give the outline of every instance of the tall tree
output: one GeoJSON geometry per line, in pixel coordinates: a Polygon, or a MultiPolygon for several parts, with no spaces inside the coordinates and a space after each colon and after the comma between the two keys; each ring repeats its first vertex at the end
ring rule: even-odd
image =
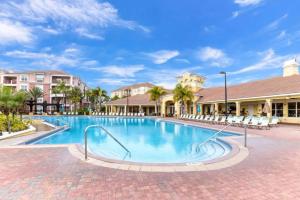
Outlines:
{"type": "Polygon", "coordinates": [[[67,86],[65,82],[64,81],[60,81],[58,85],[55,88],[56,91],[54,91],[58,93],[56,94],[63,94],[64,106],[64,111],[66,111],[66,109],[67,99],[70,92],[70,86],[67,86]]]}
{"type": "Polygon", "coordinates": [[[155,101],[155,111],[157,117],[158,114],[158,105],[160,105],[161,101],[161,97],[166,94],[166,91],[161,87],[156,86],[154,87],[147,92],[149,95],[150,93],[150,100],[155,101]]]}
{"type": "MultiPolygon", "coordinates": [[[[183,87],[181,84],[177,84],[174,90],[173,91],[173,100],[180,103],[180,107],[183,108],[183,113],[185,113],[185,106],[184,106],[188,101],[192,101],[194,97],[194,95],[191,89],[187,86],[183,87]]],[[[180,111],[179,115],[181,115],[181,108],[180,111]]]]}
{"type": "MultiPolygon", "coordinates": [[[[30,91],[29,89],[29,94],[32,99],[37,103],[37,99],[43,97],[44,95],[43,91],[39,88],[37,87],[32,88],[30,91]]],[[[35,114],[37,111],[37,105],[35,105],[35,114]]]]}
{"type": "Polygon", "coordinates": [[[77,110],[77,105],[81,100],[83,95],[81,89],[78,87],[73,87],[70,91],[69,97],[72,103],[73,105],[74,103],[75,111],[76,112],[77,110]]]}
{"type": "Polygon", "coordinates": [[[99,111],[101,111],[103,101],[104,103],[107,98],[107,92],[99,87],[96,87],[96,88],[92,90],[92,93],[95,98],[97,104],[98,102],[99,106],[99,111]]]}

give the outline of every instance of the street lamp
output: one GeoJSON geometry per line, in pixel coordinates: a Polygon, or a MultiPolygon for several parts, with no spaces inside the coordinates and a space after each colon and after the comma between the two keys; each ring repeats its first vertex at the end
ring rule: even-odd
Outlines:
{"type": "Polygon", "coordinates": [[[225,81],[225,115],[227,118],[228,113],[228,109],[227,96],[227,73],[225,71],[221,71],[220,74],[224,75],[225,81]]]}
{"type": "Polygon", "coordinates": [[[126,89],[126,116],[128,116],[128,112],[129,106],[128,108],[129,101],[128,96],[129,98],[129,89],[126,89]]]}

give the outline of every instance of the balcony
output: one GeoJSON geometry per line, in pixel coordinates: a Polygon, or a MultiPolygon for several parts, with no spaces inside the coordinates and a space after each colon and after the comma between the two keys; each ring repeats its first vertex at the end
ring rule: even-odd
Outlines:
{"type": "Polygon", "coordinates": [[[4,77],[3,84],[12,85],[18,84],[17,83],[17,77],[4,77]]]}
{"type": "Polygon", "coordinates": [[[52,77],[52,82],[50,83],[55,84],[59,84],[61,82],[65,82],[65,84],[70,84],[71,83],[70,78],[71,77],[54,77],[56,76],[52,77]]]}

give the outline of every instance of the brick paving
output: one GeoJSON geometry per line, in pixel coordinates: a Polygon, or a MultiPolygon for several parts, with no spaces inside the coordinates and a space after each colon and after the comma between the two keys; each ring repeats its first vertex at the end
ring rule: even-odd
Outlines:
{"type": "MultiPolygon", "coordinates": [[[[265,199],[269,200],[300,199],[300,126],[292,126],[282,125],[269,131],[248,130],[251,134],[259,134],[262,137],[249,137],[249,144],[250,155],[240,164],[227,168],[213,171],[197,172],[157,173],[128,171],[106,168],[85,163],[72,156],[66,147],[46,148],[0,148],[0,200],[13,199],[118,199],[190,199],[220,199],[224,200],[241,199],[251,199],[256,200],[265,199]]],[[[236,131],[241,131],[241,128],[230,128],[236,131]]]]}

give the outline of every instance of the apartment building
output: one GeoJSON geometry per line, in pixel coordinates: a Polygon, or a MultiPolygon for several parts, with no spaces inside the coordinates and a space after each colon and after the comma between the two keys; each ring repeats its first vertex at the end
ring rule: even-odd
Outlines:
{"type": "Polygon", "coordinates": [[[132,85],[124,87],[122,87],[118,89],[112,91],[111,93],[111,97],[119,96],[117,97],[121,98],[126,97],[128,94],[128,96],[132,96],[145,94],[155,85],[145,82],[147,83],[139,83],[132,85]]]}
{"type": "MultiPolygon", "coordinates": [[[[24,90],[28,91],[33,88],[36,87],[40,88],[44,92],[44,96],[38,99],[38,103],[41,103],[45,101],[49,103],[55,103],[64,96],[61,94],[53,94],[53,90],[62,80],[67,86],[74,87],[80,87],[83,93],[88,89],[86,85],[80,78],[69,74],[63,71],[55,70],[48,70],[46,71],[32,71],[16,72],[0,71],[0,85],[7,86],[11,87],[16,90],[24,90]]],[[[70,109],[71,105],[68,101],[66,107],[70,109]]],[[[42,109],[41,106],[37,109],[39,110],[42,109]]],[[[49,107],[50,111],[54,108],[49,107]]]]}

